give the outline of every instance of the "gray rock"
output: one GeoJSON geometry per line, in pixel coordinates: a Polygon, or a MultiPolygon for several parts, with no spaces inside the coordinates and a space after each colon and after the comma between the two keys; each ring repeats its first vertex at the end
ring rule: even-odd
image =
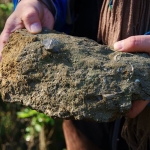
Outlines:
{"type": "Polygon", "coordinates": [[[67,118],[80,120],[81,119],[87,119],[102,122],[108,122],[125,115],[130,108],[132,100],[150,100],[150,62],[149,55],[145,53],[136,54],[116,52],[105,46],[100,45],[93,41],[86,38],[73,37],[68,35],[53,32],[47,33],[46,29],[43,33],[36,35],[29,34],[24,30],[20,30],[12,34],[2,53],[3,57],[1,65],[1,91],[2,99],[7,102],[20,102],[24,105],[43,112],[49,116],[56,118],[67,118]]]}

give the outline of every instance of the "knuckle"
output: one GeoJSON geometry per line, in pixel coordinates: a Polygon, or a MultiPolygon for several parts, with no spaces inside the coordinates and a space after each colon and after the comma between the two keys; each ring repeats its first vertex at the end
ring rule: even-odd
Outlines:
{"type": "Polygon", "coordinates": [[[22,15],[22,20],[25,21],[33,20],[37,15],[36,11],[33,9],[27,12],[24,12],[22,15]]]}
{"type": "Polygon", "coordinates": [[[130,48],[132,48],[138,46],[138,42],[136,37],[134,36],[132,36],[128,38],[128,44],[130,48]]]}

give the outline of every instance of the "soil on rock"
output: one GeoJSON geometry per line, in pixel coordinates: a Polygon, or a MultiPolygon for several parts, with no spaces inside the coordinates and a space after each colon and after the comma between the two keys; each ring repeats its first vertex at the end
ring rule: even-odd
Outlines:
{"type": "Polygon", "coordinates": [[[95,41],[85,38],[74,37],[67,35],[45,30],[41,34],[33,35],[24,30],[19,30],[11,35],[9,41],[4,48],[2,55],[1,70],[2,75],[1,88],[1,94],[4,101],[9,102],[20,102],[24,105],[43,112],[48,115],[55,118],[85,119],[103,122],[111,121],[124,115],[131,107],[131,101],[141,99],[146,100],[150,99],[150,60],[148,54],[133,54],[117,52],[112,51],[110,48],[97,44],[95,41]]]}

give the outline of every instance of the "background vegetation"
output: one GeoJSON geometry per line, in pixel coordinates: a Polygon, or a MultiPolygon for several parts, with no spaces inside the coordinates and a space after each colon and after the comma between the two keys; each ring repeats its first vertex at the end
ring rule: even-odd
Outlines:
{"type": "MultiPolygon", "coordinates": [[[[65,144],[62,129],[62,120],[54,120],[51,118],[43,114],[29,108],[25,108],[19,104],[7,104],[3,102],[0,97],[0,150],[62,150],[65,148],[65,144]]],[[[11,13],[13,9],[13,5],[10,0],[0,0],[0,34],[7,18],[11,13]]]]}

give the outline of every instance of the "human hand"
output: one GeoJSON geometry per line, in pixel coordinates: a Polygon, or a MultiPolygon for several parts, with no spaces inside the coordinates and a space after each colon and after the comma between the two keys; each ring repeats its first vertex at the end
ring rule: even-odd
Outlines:
{"type": "MultiPolygon", "coordinates": [[[[150,35],[142,35],[138,36],[133,36],[121,41],[115,43],[114,45],[114,49],[122,52],[145,52],[150,54],[150,35]]],[[[137,101],[132,102],[132,106],[128,114],[127,113],[127,117],[132,118],[136,117],[138,114],[142,112],[142,111],[150,101],[139,100],[137,101]]]]}
{"type": "Polygon", "coordinates": [[[10,16],[7,20],[4,28],[0,36],[0,59],[1,57],[1,52],[11,33],[18,29],[26,28],[29,32],[34,34],[37,33],[41,32],[42,28],[42,26],[48,28],[48,29],[52,29],[54,25],[54,18],[52,14],[45,5],[37,0],[21,0],[17,6],[16,9],[10,16]]]}

